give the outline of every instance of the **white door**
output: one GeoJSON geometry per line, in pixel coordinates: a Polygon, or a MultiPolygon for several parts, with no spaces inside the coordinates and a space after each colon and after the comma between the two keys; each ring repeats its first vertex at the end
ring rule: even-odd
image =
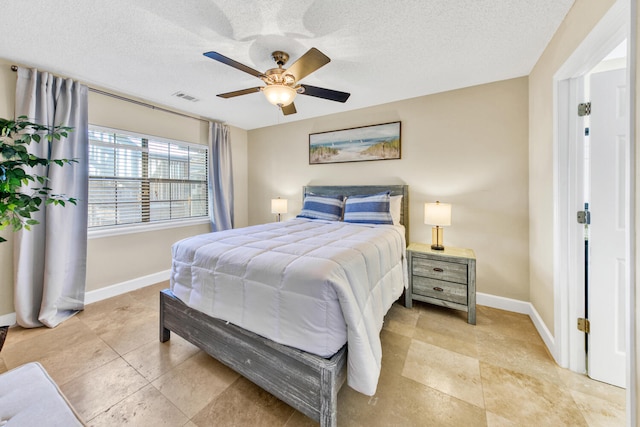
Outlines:
{"type": "Polygon", "coordinates": [[[628,119],[625,69],[593,73],[590,80],[591,105],[589,146],[590,150],[590,193],[589,208],[591,212],[589,268],[588,316],[590,321],[590,329],[588,349],[588,374],[591,378],[625,388],[626,362],[626,338],[625,315],[627,282],[626,273],[626,241],[628,235],[626,189],[628,156],[628,141],[626,129],[628,119]]]}

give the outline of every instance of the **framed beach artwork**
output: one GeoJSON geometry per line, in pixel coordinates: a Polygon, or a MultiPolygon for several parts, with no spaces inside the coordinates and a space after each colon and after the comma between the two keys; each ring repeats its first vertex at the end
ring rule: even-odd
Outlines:
{"type": "Polygon", "coordinates": [[[380,160],[401,159],[400,121],[389,123],[311,134],[309,136],[309,164],[321,164],[380,160]]]}

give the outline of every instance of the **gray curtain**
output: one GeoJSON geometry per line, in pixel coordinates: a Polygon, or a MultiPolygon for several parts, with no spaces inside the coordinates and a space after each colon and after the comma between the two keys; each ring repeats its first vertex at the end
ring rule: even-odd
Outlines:
{"type": "Polygon", "coordinates": [[[209,122],[209,129],[209,210],[210,214],[212,231],[219,231],[233,228],[233,208],[234,204],[233,195],[233,184],[232,165],[231,146],[228,126],[219,123],[209,122]]]}
{"type": "Polygon", "coordinates": [[[44,207],[33,216],[40,222],[29,231],[24,230],[17,233],[14,245],[14,301],[18,325],[29,328],[45,325],[53,327],[84,308],[86,273],[88,202],[88,138],[87,87],[69,79],[64,79],[33,69],[18,68],[15,116],[27,116],[30,121],[51,126],[62,125],[73,127],[74,131],[60,141],[33,143],[29,145],[29,151],[41,157],[75,159],[79,162],[61,166],[40,167],[35,173],[49,177],[48,185],[54,194],[61,194],[78,199],[77,205],[68,204],[64,207],[51,205],[44,207]]]}

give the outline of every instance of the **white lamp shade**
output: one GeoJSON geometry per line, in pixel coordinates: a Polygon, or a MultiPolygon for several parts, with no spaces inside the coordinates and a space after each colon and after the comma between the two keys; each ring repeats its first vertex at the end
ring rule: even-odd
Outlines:
{"type": "Polygon", "coordinates": [[[278,198],[276,199],[272,199],[271,202],[271,212],[275,214],[280,214],[287,213],[287,199],[282,199],[278,198]]]}
{"type": "Polygon", "coordinates": [[[280,84],[273,84],[265,87],[264,86],[262,90],[266,97],[269,102],[274,105],[283,107],[288,105],[292,103],[296,97],[297,93],[292,87],[280,84]]]}
{"type": "Polygon", "coordinates": [[[424,212],[424,222],[425,224],[441,226],[451,226],[451,204],[437,202],[435,203],[425,203],[424,212]]]}

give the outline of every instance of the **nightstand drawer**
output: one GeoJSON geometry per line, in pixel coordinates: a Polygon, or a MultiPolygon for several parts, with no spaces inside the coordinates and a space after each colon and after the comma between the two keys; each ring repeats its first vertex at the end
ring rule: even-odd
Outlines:
{"type": "Polygon", "coordinates": [[[466,285],[442,281],[418,276],[413,276],[413,294],[415,294],[430,297],[465,305],[467,304],[467,300],[468,290],[466,285]]]}
{"type": "Polygon", "coordinates": [[[466,285],[468,280],[467,269],[467,264],[462,264],[423,258],[414,256],[412,259],[412,274],[419,276],[463,284],[466,285]]]}

